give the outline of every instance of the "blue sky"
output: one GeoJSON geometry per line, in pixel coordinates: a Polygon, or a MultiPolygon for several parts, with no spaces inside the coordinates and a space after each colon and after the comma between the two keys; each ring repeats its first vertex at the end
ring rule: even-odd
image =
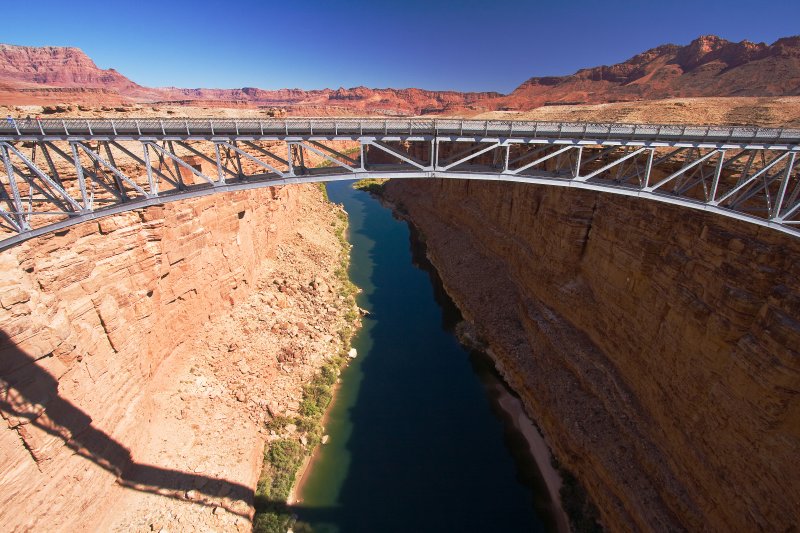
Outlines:
{"type": "Polygon", "coordinates": [[[287,0],[283,2],[232,1],[196,2],[153,1],[149,0],[56,2],[46,1],[3,3],[0,42],[11,44],[73,46],[81,48],[102,68],[114,68],[138,83],[148,86],[298,88],[308,89],[345,86],[510,91],[531,76],[570,74],[580,68],[620,62],[643,50],[665,43],[686,44],[700,34],[717,34],[727,39],[772,42],[778,38],[800,33],[797,0],[752,1],[730,0],[665,1],[583,0],[541,2],[508,0],[444,2],[434,0],[346,1],[287,0]]]}

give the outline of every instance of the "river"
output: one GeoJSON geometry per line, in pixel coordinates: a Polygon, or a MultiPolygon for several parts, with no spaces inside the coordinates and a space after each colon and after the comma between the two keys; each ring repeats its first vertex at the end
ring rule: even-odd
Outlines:
{"type": "Polygon", "coordinates": [[[331,440],[319,448],[298,491],[298,500],[292,507],[300,522],[308,524],[318,533],[461,531],[563,531],[562,522],[518,423],[519,416],[508,408],[510,396],[486,355],[468,351],[454,338],[453,327],[459,319],[458,312],[443,292],[407,224],[394,218],[390,211],[365,192],[352,189],[350,181],[328,184],[330,200],[343,204],[350,217],[349,237],[352,247],[351,280],[362,289],[357,304],[370,312],[353,342],[359,356],[343,371],[340,385],[326,419],[325,431],[331,440]]]}

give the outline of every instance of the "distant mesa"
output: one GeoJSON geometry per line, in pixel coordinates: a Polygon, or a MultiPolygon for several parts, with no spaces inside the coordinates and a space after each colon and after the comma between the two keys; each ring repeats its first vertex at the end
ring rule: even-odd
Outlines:
{"type": "Polygon", "coordinates": [[[800,36],[784,37],[770,45],[746,41],[732,42],[713,35],[700,36],[685,46],[668,44],[649,49],[619,64],[582,69],[569,76],[531,77],[508,95],[490,92],[429,91],[422,89],[373,89],[364,87],[312,90],[289,89],[267,90],[251,87],[235,89],[183,88],[168,87],[152,88],[141,86],[113,69],[100,69],[81,49],[70,47],[34,47],[0,44],[0,104],[10,105],[74,103],[117,105],[128,103],[155,103],[181,105],[226,105],[288,108],[299,114],[322,111],[394,115],[441,114],[467,111],[526,110],[546,105],[569,105],[658,99],[674,97],[729,96],[783,96],[800,95],[800,36]]]}

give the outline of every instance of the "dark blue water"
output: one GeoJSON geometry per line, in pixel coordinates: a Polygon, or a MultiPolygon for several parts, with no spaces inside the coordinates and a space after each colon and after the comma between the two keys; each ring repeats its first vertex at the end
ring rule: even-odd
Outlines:
{"type": "Polygon", "coordinates": [[[351,278],[362,290],[357,303],[370,312],[353,343],[359,355],[342,375],[342,382],[325,427],[332,440],[321,448],[299,495],[301,500],[295,509],[300,521],[309,523],[315,532],[434,532],[543,531],[551,529],[551,517],[537,515],[536,507],[543,508],[543,489],[536,489],[530,460],[512,458],[519,449],[494,410],[479,376],[491,371],[486,362],[462,348],[449,330],[453,310],[436,302],[431,276],[413,265],[409,229],[367,193],[353,190],[347,181],[328,185],[330,200],[343,204],[349,214],[352,249],[351,278]]]}

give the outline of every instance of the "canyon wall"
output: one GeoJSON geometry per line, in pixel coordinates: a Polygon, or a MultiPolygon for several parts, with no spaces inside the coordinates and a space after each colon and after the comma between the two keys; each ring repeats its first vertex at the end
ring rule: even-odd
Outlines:
{"type": "Polygon", "coordinates": [[[568,76],[531,77],[508,95],[491,92],[432,91],[413,88],[403,89],[358,87],[314,90],[289,89],[267,90],[250,87],[231,89],[159,87],[153,88],[140,86],[113,69],[101,69],[80,49],[69,47],[35,47],[0,44],[0,105],[41,105],[62,103],[67,99],[73,103],[117,105],[123,102],[153,103],[215,107],[224,102],[233,107],[267,107],[288,108],[293,115],[374,114],[387,116],[429,114],[471,114],[494,110],[529,110],[548,104],[583,104],[650,100],[684,96],[751,96],[755,97],[800,95],[800,36],[786,37],[771,43],[733,42],[711,35],[698,37],[686,46],[668,44],[647,50],[621,63],[582,69],[568,76]]]}
{"type": "Polygon", "coordinates": [[[614,195],[522,184],[445,180],[397,180],[387,183],[386,195],[420,230],[448,291],[490,347],[497,365],[543,431],[558,460],[578,477],[599,509],[602,523],[610,530],[790,531],[800,522],[800,480],[796,465],[800,443],[800,241],[767,229],[665,204],[614,195]]]}
{"type": "MultiPolygon", "coordinates": [[[[119,504],[133,493],[198,504],[212,522],[200,530],[248,530],[253,490],[259,475],[265,419],[296,406],[302,384],[320,364],[336,334],[319,324],[334,321],[339,312],[327,305],[336,298],[333,270],[342,251],[333,231],[336,215],[317,187],[306,185],[216,195],[113,216],[23,243],[0,254],[0,412],[8,426],[0,432],[0,522],[5,530],[93,530],[102,523],[105,531],[127,510],[131,520],[142,520],[157,506],[154,499],[119,504]],[[269,263],[278,274],[280,285],[262,277],[269,263]],[[301,248],[313,259],[303,262],[292,259],[301,248]],[[307,315],[294,320],[306,328],[302,331],[286,316],[303,312],[307,315]],[[287,397],[269,397],[271,383],[287,397]],[[203,444],[205,435],[217,440],[203,444]]],[[[159,524],[181,524],[179,511],[164,512],[154,523],[117,523],[115,530],[160,530],[159,524]]],[[[200,521],[187,517],[180,529],[189,530],[200,521]]]]}

